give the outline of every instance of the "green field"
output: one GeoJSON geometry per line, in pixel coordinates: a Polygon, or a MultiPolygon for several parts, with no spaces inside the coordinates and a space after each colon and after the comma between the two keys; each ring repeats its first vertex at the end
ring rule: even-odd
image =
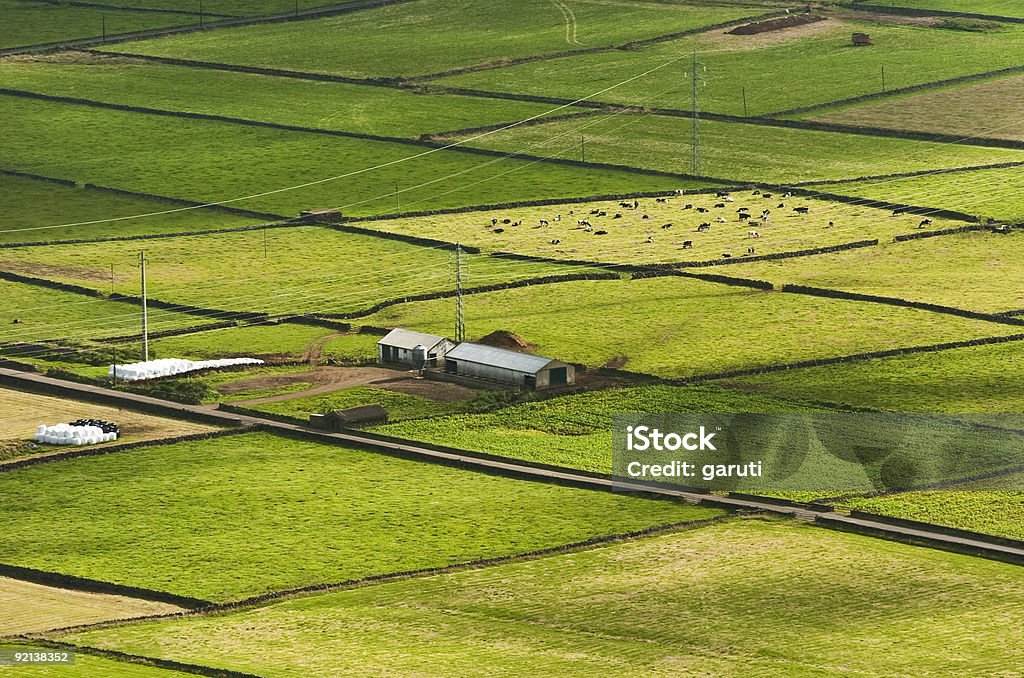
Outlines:
{"type": "Polygon", "coordinates": [[[336,358],[347,361],[359,361],[372,359],[377,355],[376,343],[378,336],[363,334],[340,334],[330,329],[284,323],[276,325],[258,325],[214,330],[174,337],[161,338],[151,341],[151,352],[158,357],[179,357],[191,359],[207,359],[229,357],[242,355],[255,356],[270,360],[293,360],[303,358],[308,359],[308,354],[318,346],[322,348],[324,359],[336,358]]]}
{"type": "MultiPolygon", "coordinates": [[[[528,119],[553,109],[550,105],[461,96],[416,93],[392,88],[305,80],[156,64],[127,58],[98,56],[87,53],[63,53],[31,59],[0,60],[0,75],[6,87],[47,94],[153,108],[209,114],[308,127],[378,135],[409,137],[528,119]]],[[[581,110],[569,108],[557,112],[563,114],[581,110]]]]}
{"type": "MultiPolygon", "coordinates": [[[[1014,150],[943,144],[880,137],[778,128],[761,125],[705,121],[701,122],[701,175],[737,181],[782,183],[866,177],[879,174],[991,164],[1024,160],[1024,153],[1014,150]]],[[[577,160],[581,158],[580,137],[585,139],[586,160],[592,162],[619,164],[671,172],[690,172],[691,122],[687,118],[640,114],[614,114],[566,120],[496,132],[469,145],[510,152],[529,147],[534,155],[577,160]]],[[[900,192],[883,189],[883,199],[899,200],[900,192]]]]}
{"type": "Polygon", "coordinates": [[[181,119],[0,96],[0,111],[7,123],[6,164],[15,169],[180,198],[203,201],[221,201],[272,193],[233,202],[231,206],[293,216],[308,208],[341,207],[346,214],[367,214],[398,211],[395,191],[398,186],[403,211],[563,196],[615,194],[646,190],[671,190],[682,187],[698,187],[673,178],[490,157],[455,151],[433,151],[423,146],[335,137],[302,132],[289,132],[221,122],[181,119]],[[275,192],[311,182],[306,188],[275,192]]]}
{"type": "Polygon", "coordinates": [[[106,34],[110,35],[171,26],[198,24],[198,18],[184,14],[119,11],[94,7],[51,4],[30,0],[0,0],[0,12],[4,18],[4,29],[0,34],[0,49],[31,45],[101,37],[105,26],[106,34]]]}
{"type": "MultiPolygon", "coordinates": [[[[588,202],[373,221],[365,224],[369,229],[459,242],[489,251],[513,252],[555,258],[622,263],[666,263],[719,260],[723,253],[746,257],[748,247],[754,246],[756,255],[795,251],[872,239],[891,240],[894,236],[916,231],[921,218],[909,215],[893,218],[888,211],[802,197],[782,198],[776,193],[769,198],[745,190],[733,192],[735,202],[723,203],[714,193],[671,197],[661,204],[654,198],[637,199],[638,207],[622,208],[620,201],[588,202]],[[738,208],[747,207],[756,226],[738,219],[738,208]],[[806,216],[795,214],[791,208],[805,205],[812,211],[806,216]],[[577,223],[587,219],[593,226],[590,233],[577,223]],[[764,208],[771,210],[768,223],[759,218],[764,208]],[[709,232],[696,232],[701,223],[711,223],[709,232]],[[760,235],[755,241],[749,235],[752,228],[760,235]],[[506,218],[521,225],[513,226],[502,223],[506,218]],[[703,213],[695,211],[702,207],[710,211],[703,213]],[[683,248],[687,240],[692,247],[683,248]],[[694,209],[683,209],[689,203],[694,209]]],[[[949,228],[964,224],[935,218],[932,229],[949,228]]]]}
{"type": "Polygon", "coordinates": [[[1002,139],[1024,140],[1024,125],[1016,115],[1024,103],[1024,76],[1014,76],[983,81],[979,84],[971,84],[885,99],[881,101],[813,113],[806,117],[823,122],[923,131],[947,134],[956,139],[970,139],[974,137],[990,137],[1002,139]],[[979,101],[984,101],[984,108],[976,106],[979,101]]]}
{"type": "Polygon", "coordinates": [[[914,492],[869,498],[844,499],[839,502],[844,506],[881,514],[920,521],[1017,539],[1024,539],[1024,491],[1019,474],[1014,480],[1015,486],[1014,491],[976,490],[969,491],[953,490],[914,492]]]}
{"type": "MultiPolygon", "coordinates": [[[[279,313],[337,313],[363,309],[380,301],[421,293],[454,290],[454,254],[447,250],[418,246],[387,239],[311,226],[158,239],[146,242],[114,242],[0,250],[0,270],[25,272],[100,289],[109,289],[110,266],[120,273],[116,287],[119,292],[137,294],[142,290],[137,268],[139,250],[144,247],[147,259],[147,287],[151,298],[212,308],[279,313]],[[73,265],[45,263],[71,261],[73,265]],[[224,267],[228,256],[232,265],[224,267]]],[[[467,279],[481,285],[548,275],[583,272],[586,268],[513,261],[480,255],[463,255],[467,279]]]]}
{"type": "MultiPolygon", "coordinates": [[[[971,0],[967,2],[960,0],[885,0],[879,1],[865,0],[864,4],[883,5],[928,10],[936,10],[982,14],[996,16],[1015,17],[1019,18],[1024,17],[1024,10],[1015,3],[1002,0],[971,0]]],[[[859,4],[858,0],[851,0],[850,6],[855,7],[859,4]]]]}
{"type": "Polygon", "coordinates": [[[216,600],[229,600],[282,589],[520,553],[592,537],[711,515],[716,512],[684,505],[519,481],[336,447],[300,442],[261,433],[67,461],[57,476],[45,467],[29,467],[0,475],[0,488],[8,500],[0,510],[0,527],[5,535],[0,561],[216,600]],[[40,481],[49,487],[45,495],[38,493],[40,481]]]}
{"type": "MultiPolygon", "coordinates": [[[[333,2],[322,0],[204,0],[203,9],[206,13],[242,16],[285,14],[293,12],[297,9],[301,11],[322,7],[339,6],[347,4],[353,0],[337,0],[333,2]]],[[[199,5],[189,0],[117,0],[118,6],[124,7],[197,11],[199,5]]]]}
{"type": "Polygon", "coordinates": [[[0,174],[0,243],[26,242],[108,237],[237,227],[261,223],[257,218],[239,216],[209,209],[192,209],[157,215],[152,213],[181,209],[181,205],[150,199],[70,186],[22,177],[0,174]],[[145,214],[154,216],[126,218],[145,214]]]}
{"type": "Polygon", "coordinates": [[[701,110],[736,115],[762,115],[881,91],[881,68],[885,68],[885,89],[893,89],[1019,65],[1012,52],[1024,45],[1024,28],[1009,25],[978,33],[866,21],[830,20],[755,36],[731,35],[717,31],[635,50],[599,53],[513,66],[495,72],[472,73],[439,80],[439,84],[484,90],[577,98],[600,92],[597,101],[691,110],[691,76],[693,51],[707,68],[701,71],[705,84],[700,91],[701,110]],[[868,50],[851,46],[851,32],[869,32],[875,45],[868,50]],[[659,68],[638,80],[634,77],[659,68]]]}
{"type": "Polygon", "coordinates": [[[324,395],[300,397],[277,402],[254,405],[253,408],[266,412],[303,419],[307,419],[312,414],[321,414],[334,410],[341,410],[364,405],[382,405],[388,412],[389,420],[394,421],[438,416],[462,411],[473,406],[472,400],[449,403],[436,401],[425,397],[397,392],[382,388],[366,387],[358,387],[331,392],[324,395]]]}
{"type": "Polygon", "coordinates": [[[422,0],[308,22],[272,24],[171,37],[113,47],[123,52],[368,77],[390,77],[428,74],[481,64],[493,64],[520,57],[592,47],[610,46],[766,12],[768,8],[754,5],[719,7],[651,1],[603,2],[599,0],[569,0],[562,4],[572,11],[568,18],[557,5],[543,0],[523,0],[512,5],[496,0],[455,4],[441,0],[422,0]]]}
{"type": "MultiPolygon", "coordinates": [[[[0,665],[0,675],[21,678],[108,678],[113,675],[122,678],[181,678],[181,673],[140,664],[123,662],[91,655],[78,653],[73,665],[40,664],[14,667],[0,665]]],[[[15,649],[23,651],[46,652],[53,651],[51,648],[3,644],[0,648],[7,649],[15,649]]]]}
{"type": "Polygon", "coordinates": [[[381,674],[448,676],[479,674],[481,666],[501,675],[800,676],[876,675],[1013,675],[1022,660],[1020,596],[1024,594],[1024,576],[1016,566],[788,523],[748,519],[564,556],[303,598],[222,615],[132,625],[72,635],[67,639],[101,647],[275,676],[357,676],[373,665],[381,674]]]}
{"type": "MultiPolygon", "coordinates": [[[[598,367],[610,362],[631,371],[678,377],[976,337],[1012,334],[1015,327],[875,304],[757,291],[688,279],[660,278],[634,281],[571,282],[468,296],[464,302],[467,336],[471,340],[501,329],[511,331],[549,357],[598,367]]],[[[454,314],[454,299],[396,305],[364,319],[365,324],[446,333],[454,314]]]]}
{"type": "Polygon", "coordinates": [[[939,174],[929,174],[917,177],[877,180],[820,186],[823,191],[862,198],[901,201],[926,207],[954,210],[984,218],[1015,222],[1024,221],[1024,202],[1020,199],[1024,191],[1024,167],[1011,167],[939,174]]]}
{"type": "Polygon", "coordinates": [[[1017,386],[1024,377],[1024,346],[1017,342],[960,349],[879,359],[841,365],[822,366],[727,380],[728,386],[760,393],[769,393],[788,398],[820,401],[892,411],[992,414],[992,423],[1019,422],[1024,406],[1024,397],[1017,386]]]}
{"type": "Polygon", "coordinates": [[[1024,236],[1017,234],[1004,235],[981,231],[905,242],[781,262],[752,262],[733,268],[736,274],[781,284],[799,284],[862,293],[903,298],[990,313],[1024,309],[1024,291],[1009,282],[1024,274],[1024,236]]]}

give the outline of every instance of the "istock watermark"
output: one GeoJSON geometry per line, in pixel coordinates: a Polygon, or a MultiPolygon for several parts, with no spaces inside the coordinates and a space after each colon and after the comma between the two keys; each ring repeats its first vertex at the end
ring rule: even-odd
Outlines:
{"type": "Polygon", "coordinates": [[[1024,489],[1024,415],[972,417],[960,416],[876,413],[810,412],[787,414],[712,413],[621,414],[613,416],[613,473],[616,489],[633,490],[645,484],[669,484],[696,489],[790,494],[809,493],[825,496],[869,494],[943,488],[980,490],[988,488],[1024,489]]]}

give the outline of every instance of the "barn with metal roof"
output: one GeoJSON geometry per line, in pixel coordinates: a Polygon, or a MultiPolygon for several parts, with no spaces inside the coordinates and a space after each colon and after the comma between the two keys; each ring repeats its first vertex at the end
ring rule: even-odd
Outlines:
{"type": "Polygon", "coordinates": [[[393,330],[378,341],[379,357],[380,361],[386,363],[399,363],[419,367],[416,355],[416,350],[419,346],[425,353],[426,366],[436,366],[438,359],[443,357],[455,344],[447,338],[398,328],[393,330]]]}
{"type": "Polygon", "coordinates": [[[572,365],[549,358],[483,345],[464,342],[447,352],[444,358],[444,371],[449,374],[518,386],[529,389],[542,389],[575,383],[575,371],[572,365]]]}

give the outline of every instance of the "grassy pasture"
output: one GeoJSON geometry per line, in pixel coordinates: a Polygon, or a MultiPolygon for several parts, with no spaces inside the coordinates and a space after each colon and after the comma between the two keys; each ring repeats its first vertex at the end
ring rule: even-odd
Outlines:
{"type": "Polygon", "coordinates": [[[359,406],[377,404],[386,408],[391,421],[415,418],[434,417],[461,411],[471,406],[472,400],[452,402],[442,402],[421,396],[373,387],[356,387],[336,391],[323,395],[300,397],[276,402],[253,405],[254,409],[303,419],[307,419],[311,414],[317,414],[359,406]]]}
{"type": "Polygon", "coordinates": [[[180,357],[192,359],[222,358],[242,355],[258,356],[269,361],[308,359],[310,352],[321,346],[323,360],[335,359],[345,362],[364,362],[375,358],[377,354],[376,344],[378,336],[367,334],[340,334],[328,329],[283,323],[278,325],[258,325],[214,330],[175,337],[168,337],[151,341],[151,352],[161,357],[180,357]]]}
{"type": "Polygon", "coordinates": [[[481,64],[494,64],[520,57],[592,47],[610,46],[766,12],[755,4],[723,7],[639,1],[609,3],[598,0],[567,0],[565,11],[544,0],[524,0],[511,4],[495,0],[456,4],[439,0],[423,0],[307,22],[281,23],[169,37],[117,46],[118,51],[210,61],[330,73],[348,76],[392,77],[428,74],[481,64]]]}
{"type": "MultiPolygon", "coordinates": [[[[852,178],[884,174],[1008,162],[1024,160],[1024,152],[1015,150],[952,145],[859,135],[777,128],[760,125],[705,121],[701,125],[702,174],[737,181],[781,183],[852,178]]],[[[646,114],[610,114],[606,116],[566,120],[496,132],[470,145],[510,152],[529,146],[532,154],[555,158],[580,159],[580,136],[585,138],[586,160],[674,172],[690,171],[691,125],[690,119],[646,114]]],[[[885,197],[898,198],[899,192],[886,190],[885,197]]]]}
{"type": "Polygon", "coordinates": [[[1015,566],[790,523],[754,519],[738,521],[558,557],[302,598],[222,615],[143,623],[70,635],[70,640],[100,647],[274,676],[357,676],[373,665],[383,673],[446,676],[476,674],[482,664],[505,675],[713,675],[718,676],[953,675],[968,667],[973,675],[1011,675],[1022,660],[1020,595],[1024,595],[1024,576],[1015,566]]]}
{"type": "MultiPolygon", "coordinates": [[[[890,0],[886,2],[875,2],[867,1],[866,4],[881,4],[898,7],[903,7],[926,10],[938,10],[971,13],[1020,18],[1024,16],[1024,9],[1015,3],[1002,0],[972,0],[968,2],[957,0],[890,0]]],[[[859,2],[854,0],[850,5],[855,7],[859,2]]]]}
{"type": "MultiPolygon", "coordinates": [[[[180,678],[183,674],[146,665],[123,662],[81,653],[76,656],[74,665],[40,664],[14,667],[0,665],[0,675],[21,678],[108,678],[113,675],[119,678],[180,678]]],[[[24,644],[14,645],[3,644],[0,648],[24,651],[52,651],[48,648],[28,646],[24,644]]]]}
{"type": "Polygon", "coordinates": [[[0,600],[6,612],[0,622],[0,636],[7,635],[41,632],[50,629],[130,617],[175,612],[181,609],[172,605],[119,596],[83,592],[40,585],[0,576],[0,600]]]}
{"type": "MultiPolygon", "coordinates": [[[[216,427],[144,414],[126,409],[6,389],[0,389],[0,410],[3,414],[0,424],[0,442],[11,446],[15,443],[30,440],[39,424],[51,425],[68,422],[81,418],[92,418],[115,422],[121,426],[122,434],[117,442],[103,444],[108,445],[194,434],[215,430],[216,427]]],[[[33,450],[26,447],[18,449],[20,453],[53,451],[66,448],[47,445],[42,445],[33,450]]]]}
{"type": "MultiPolygon", "coordinates": [[[[471,340],[497,330],[510,330],[537,347],[538,354],[598,367],[609,362],[632,371],[677,377],[975,337],[1012,334],[1014,327],[874,304],[750,290],[687,279],[659,278],[633,281],[572,282],[474,295],[464,300],[467,335],[471,340]]],[[[454,299],[396,305],[365,319],[365,324],[446,333],[454,314],[454,299]]]]}
{"type": "MultiPolygon", "coordinates": [[[[220,14],[238,16],[252,16],[282,14],[287,14],[297,10],[302,11],[322,7],[347,5],[351,0],[220,0],[204,0],[203,7],[205,12],[212,14],[220,14]]],[[[198,11],[198,5],[190,0],[118,0],[118,6],[133,8],[198,11]]]]}
{"type": "Polygon", "coordinates": [[[4,29],[0,34],[0,49],[48,43],[101,37],[105,20],[107,35],[172,26],[196,24],[199,18],[184,14],[120,11],[95,7],[70,6],[66,3],[52,4],[30,0],[0,0],[0,13],[3,17],[4,29]]]}
{"type": "MultiPolygon", "coordinates": [[[[355,311],[387,299],[421,293],[454,289],[454,254],[447,250],[417,246],[393,240],[311,226],[159,239],[141,244],[137,242],[97,243],[0,250],[0,269],[24,272],[101,289],[109,288],[110,265],[114,265],[118,292],[136,294],[142,290],[137,270],[138,252],[144,246],[147,258],[147,286],[151,298],[212,308],[278,313],[355,311]],[[73,265],[46,264],[52,262],[73,261],[73,265]]],[[[483,255],[464,255],[463,262],[479,285],[584,270],[577,267],[497,259],[483,255]]],[[[203,322],[199,317],[192,324],[203,322]]]]}
{"type": "Polygon", "coordinates": [[[120,218],[175,209],[181,206],[160,201],[68,186],[29,178],[0,174],[0,243],[93,238],[238,227],[258,223],[255,219],[204,209],[192,210],[132,219],[120,218]],[[60,225],[107,219],[121,220],[55,228],[60,225]]]}
{"type": "MultiPolygon", "coordinates": [[[[511,252],[556,258],[638,264],[717,260],[724,253],[742,257],[752,245],[757,255],[808,249],[869,239],[891,240],[894,235],[915,232],[921,218],[909,215],[893,218],[888,211],[822,200],[755,196],[746,191],[733,192],[735,202],[723,203],[714,194],[671,197],[663,204],[652,198],[639,199],[637,209],[623,208],[618,201],[611,201],[506,209],[377,221],[366,224],[369,228],[395,233],[451,240],[493,251],[511,252]],[[737,217],[739,207],[749,207],[753,228],[737,217]],[[599,236],[577,225],[579,220],[589,220],[595,230],[605,230],[608,234],[599,236]],[[807,206],[812,211],[806,217],[792,212],[795,206],[807,206]],[[707,214],[683,208],[687,204],[708,209],[707,214]],[[767,223],[759,219],[762,209],[772,210],[767,223]],[[710,231],[696,232],[700,223],[712,223],[710,231]],[[755,241],[748,237],[751,227],[761,235],[755,241]],[[500,223],[506,218],[522,224],[517,227],[500,223]],[[683,249],[683,241],[691,240],[692,248],[683,249]],[[607,213],[603,218],[592,211],[607,213]],[[500,222],[492,227],[491,219],[500,222]],[[837,225],[828,229],[830,221],[837,225]]],[[[932,229],[947,228],[963,224],[935,218],[932,229]]]]}
{"type": "MultiPolygon", "coordinates": [[[[0,76],[8,87],[58,96],[69,96],[114,103],[250,119],[308,127],[389,136],[417,137],[426,134],[528,119],[553,109],[552,105],[435,94],[419,94],[392,88],[329,82],[321,82],[155,64],[126,58],[97,56],[86,53],[62,53],[56,55],[0,60],[0,76]]],[[[562,109],[560,115],[581,109],[562,109]]]]}
{"type": "Polygon", "coordinates": [[[598,536],[713,515],[716,511],[678,504],[527,482],[260,434],[248,434],[203,442],[178,444],[135,452],[77,459],[61,465],[60,474],[38,466],[0,474],[0,487],[7,500],[0,509],[0,524],[6,537],[0,549],[0,561],[224,601],[276,590],[523,552],[598,536]]]}
{"type": "Polygon", "coordinates": [[[221,122],[182,119],[7,97],[0,97],[0,113],[6,121],[5,164],[14,169],[162,195],[202,201],[224,201],[319,181],[306,187],[233,202],[233,206],[293,216],[303,209],[340,206],[347,215],[397,212],[396,184],[403,211],[565,196],[613,194],[700,186],[668,177],[645,176],[630,172],[559,166],[539,162],[488,157],[453,151],[433,151],[425,147],[275,130],[221,122]]]}
{"type": "Polygon", "coordinates": [[[1005,235],[982,231],[897,243],[818,256],[808,259],[791,259],[784,262],[752,262],[734,268],[735,274],[770,281],[776,284],[791,283],[903,298],[992,313],[1024,309],[1024,291],[1012,282],[1024,274],[1024,235],[1016,233],[1005,235]]]}
{"type": "Polygon", "coordinates": [[[980,217],[1015,222],[1024,221],[1024,201],[1020,200],[1024,192],[1024,167],[1012,167],[941,174],[932,174],[915,177],[866,181],[822,186],[822,190],[840,194],[872,199],[899,201],[904,198],[908,203],[929,207],[955,210],[980,217]]]}
{"type": "Polygon", "coordinates": [[[987,419],[996,425],[1024,426],[1019,413],[1024,411],[1024,401],[1017,384],[1024,378],[1024,346],[1017,341],[1005,344],[962,348],[940,352],[885,358],[843,365],[823,366],[727,380],[728,386],[759,393],[769,393],[787,398],[832,402],[891,411],[965,413],[993,415],[987,419]]]}
{"type": "MultiPolygon", "coordinates": [[[[951,490],[914,492],[876,497],[843,499],[839,502],[844,506],[896,517],[921,521],[1017,539],[1024,539],[1024,478],[1019,473],[1003,481],[1014,489],[1001,490],[951,490]]],[[[991,487],[993,480],[985,480],[985,484],[991,487]]]]}
{"type": "Polygon", "coordinates": [[[691,110],[692,102],[690,83],[693,51],[706,66],[700,96],[701,110],[734,115],[762,115],[881,91],[881,69],[885,67],[885,89],[893,89],[1017,65],[1012,47],[1024,45],[1024,28],[1006,25],[995,31],[975,33],[944,29],[831,18],[826,21],[755,36],[730,35],[718,30],[633,51],[615,51],[523,64],[491,72],[470,73],[438,80],[439,84],[485,90],[578,98],[615,86],[595,99],[623,104],[691,110]],[[850,36],[854,32],[870,33],[875,46],[865,49],[852,46],[850,36]],[[657,71],[629,82],[624,82],[663,64],[657,71]]]}
{"type": "Polygon", "coordinates": [[[1024,75],[989,80],[976,84],[945,88],[858,105],[808,114],[807,118],[824,122],[879,127],[949,134],[955,138],[990,137],[1005,139],[1024,140],[1024,122],[1019,119],[1019,112],[1024,103],[1024,75]]]}

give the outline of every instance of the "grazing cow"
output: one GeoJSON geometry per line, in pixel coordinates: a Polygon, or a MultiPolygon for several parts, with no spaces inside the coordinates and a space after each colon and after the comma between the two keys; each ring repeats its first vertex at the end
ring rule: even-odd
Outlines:
{"type": "Polygon", "coordinates": [[[1003,224],[994,228],[993,231],[997,233],[1004,234],[1010,234],[1010,228],[1007,224],[1003,224]]]}
{"type": "Polygon", "coordinates": [[[760,238],[760,235],[758,231],[754,230],[749,230],[748,233],[748,238],[754,239],[755,238],[760,238]]]}
{"type": "Polygon", "coordinates": [[[693,209],[693,204],[685,204],[683,208],[682,209],[686,210],[693,209]]]}
{"type": "Polygon", "coordinates": [[[752,194],[752,195],[757,196],[761,195],[761,191],[759,190],[754,190],[752,194]]]}
{"type": "Polygon", "coordinates": [[[501,223],[504,224],[512,224],[511,219],[509,219],[505,218],[507,219],[502,219],[501,223]]]}
{"type": "Polygon", "coordinates": [[[627,209],[631,207],[630,203],[624,202],[620,202],[619,205],[620,207],[627,208],[627,209]]]}
{"type": "Polygon", "coordinates": [[[561,221],[562,216],[560,215],[562,214],[558,214],[555,218],[554,221],[558,222],[561,221]]]}
{"type": "Polygon", "coordinates": [[[649,219],[649,216],[647,214],[643,214],[645,215],[642,215],[642,219],[645,220],[649,219]]]}
{"type": "Polygon", "coordinates": [[[492,218],[491,221],[491,225],[492,227],[496,225],[498,220],[496,218],[492,218]]]}
{"type": "Polygon", "coordinates": [[[772,210],[768,209],[763,209],[761,214],[762,218],[764,218],[770,215],[772,210]]]}
{"type": "Polygon", "coordinates": [[[742,207],[738,209],[735,211],[738,213],[746,212],[749,212],[749,208],[747,207],[742,207]]]}
{"type": "Polygon", "coordinates": [[[721,223],[726,223],[726,219],[724,217],[720,216],[716,218],[716,222],[721,223]]]}
{"type": "Polygon", "coordinates": [[[492,233],[499,234],[504,232],[504,229],[500,228],[495,228],[492,232],[492,233]]]}
{"type": "Polygon", "coordinates": [[[696,211],[700,213],[706,213],[710,211],[707,208],[699,207],[695,209],[697,210],[696,211]]]}
{"type": "Polygon", "coordinates": [[[560,239],[552,239],[549,244],[556,245],[560,244],[560,239]]]}
{"type": "Polygon", "coordinates": [[[745,220],[750,219],[751,215],[749,213],[744,212],[740,213],[739,212],[738,218],[741,222],[745,220]]]}
{"type": "Polygon", "coordinates": [[[539,221],[540,226],[548,226],[549,224],[549,222],[545,219],[540,219],[540,223],[539,221]]]}
{"type": "Polygon", "coordinates": [[[16,318],[14,320],[13,318],[12,324],[21,324],[22,321],[20,319],[16,318]]]}
{"type": "Polygon", "coordinates": [[[583,230],[588,233],[593,232],[593,227],[588,224],[583,230]]]}
{"type": "Polygon", "coordinates": [[[704,232],[709,231],[711,227],[710,223],[705,222],[700,224],[697,229],[697,232],[704,232]]]}
{"type": "Polygon", "coordinates": [[[724,191],[720,191],[716,192],[716,197],[720,198],[724,198],[729,196],[729,193],[724,191]]]}
{"type": "Polygon", "coordinates": [[[932,225],[932,220],[929,218],[925,218],[927,219],[924,219],[919,223],[918,228],[925,228],[923,227],[928,226],[932,225]]]}
{"type": "Polygon", "coordinates": [[[683,249],[688,249],[692,248],[693,244],[693,240],[684,240],[682,244],[683,249]]]}
{"type": "Polygon", "coordinates": [[[771,199],[773,198],[773,194],[769,193],[765,193],[761,196],[765,199],[771,199]]]}
{"type": "Polygon", "coordinates": [[[605,230],[599,230],[594,232],[594,235],[598,236],[607,234],[607,231],[605,230]]]}
{"type": "Polygon", "coordinates": [[[662,229],[666,229],[671,228],[673,224],[671,223],[666,223],[661,226],[662,229]]]}
{"type": "Polygon", "coordinates": [[[753,247],[748,247],[747,250],[747,254],[750,255],[754,254],[755,252],[755,248],[753,247]]]}
{"type": "Polygon", "coordinates": [[[600,211],[601,210],[595,209],[590,211],[590,215],[599,215],[600,211]]]}
{"type": "Polygon", "coordinates": [[[785,203],[780,203],[777,205],[777,209],[782,209],[785,207],[785,203]]]}
{"type": "Polygon", "coordinates": [[[667,198],[656,198],[656,203],[666,203],[668,202],[667,198]]]}
{"type": "Polygon", "coordinates": [[[789,192],[783,193],[781,197],[785,199],[793,196],[793,193],[789,192]]]}
{"type": "Polygon", "coordinates": [[[648,243],[649,244],[654,242],[653,236],[648,236],[647,240],[646,238],[646,243],[648,243]]]}
{"type": "Polygon", "coordinates": [[[513,222],[512,225],[513,227],[517,227],[521,225],[521,220],[519,221],[513,222]]]}
{"type": "Polygon", "coordinates": [[[723,208],[726,206],[725,203],[717,203],[713,205],[716,208],[723,208]]]}
{"type": "Polygon", "coordinates": [[[828,228],[834,228],[835,226],[834,222],[833,221],[829,221],[827,227],[828,228]]]}
{"type": "Polygon", "coordinates": [[[735,202],[735,201],[732,197],[728,196],[727,195],[724,199],[724,202],[728,203],[735,202]]]}
{"type": "Polygon", "coordinates": [[[613,215],[613,219],[618,219],[622,218],[622,214],[620,213],[616,213],[613,215]]]}
{"type": "Polygon", "coordinates": [[[903,215],[907,212],[905,211],[907,210],[900,208],[893,210],[892,215],[894,217],[903,215]]]}
{"type": "Polygon", "coordinates": [[[633,209],[637,209],[639,204],[637,200],[634,200],[633,203],[633,209]]]}
{"type": "Polygon", "coordinates": [[[809,207],[803,206],[799,207],[797,207],[793,209],[793,211],[799,214],[805,214],[809,213],[809,207]]]}
{"type": "Polygon", "coordinates": [[[732,257],[732,254],[728,253],[722,253],[722,258],[726,258],[727,259],[732,257]]]}

